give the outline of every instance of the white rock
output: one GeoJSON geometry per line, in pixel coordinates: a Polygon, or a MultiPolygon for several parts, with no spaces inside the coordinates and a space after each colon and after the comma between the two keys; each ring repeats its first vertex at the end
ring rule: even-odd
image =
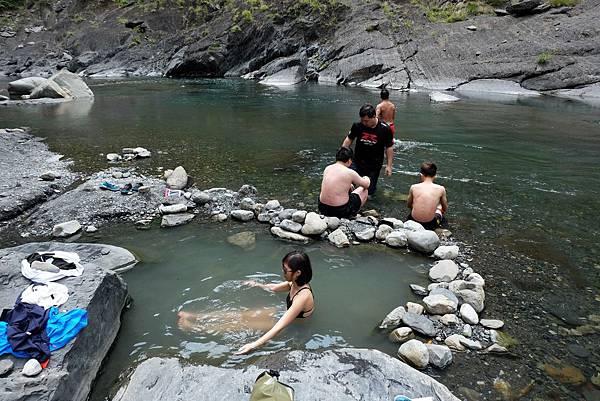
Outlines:
{"type": "Polygon", "coordinates": [[[31,377],[38,375],[42,370],[42,368],[40,364],[37,360],[32,358],[27,361],[23,367],[22,372],[21,372],[24,376],[31,377]]]}
{"type": "Polygon", "coordinates": [[[400,325],[402,321],[402,317],[405,315],[406,311],[403,306],[399,306],[389,313],[383,320],[379,326],[380,329],[396,328],[400,325]]]}
{"type": "Polygon", "coordinates": [[[265,205],[264,209],[267,211],[277,209],[281,207],[280,202],[277,200],[269,200],[265,205]]]}
{"type": "Polygon", "coordinates": [[[504,322],[500,320],[492,319],[481,319],[479,323],[484,327],[490,329],[500,329],[504,326],[504,322]]]}
{"type": "Polygon", "coordinates": [[[407,236],[408,243],[409,247],[416,250],[427,254],[431,253],[439,246],[440,242],[439,238],[435,232],[427,230],[417,231],[409,232],[407,236]]]}
{"type": "Polygon", "coordinates": [[[459,318],[454,314],[445,314],[440,318],[440,322],[446,326],[457,325],[459,322],[459,318]]]}
{"type": "Polygon", "coordinates": [[[304,225],[303,226],[301,232],[306,235],[319,235],[327,230],[327,220],[318,214],[314,212],[309,212],[306,216],[304,225]]]}
{"type": "Polygon", "coordinates": [[[421,286],[414,284],[410,284],[410,287],[414,294],[421,296],[427,296],[429,292],[427,289],[421,286]]]}
{"type": "Polygon", "coordinates": [[[458,256],[459,252],[459,247],[455,245],[451,245],[453,246],[440,246],[434,251],[434,255],[436,258],[445,260],[446,259],[454,259],[458,256]]]}
{"type": "Polygon", "coordinates": [[[89,233],[94,233],[98,231],[98,230],[94,225],[90,225],[86,227],[86,232],[89,233]]]}
{"type": "Polygon", "coordinates": [[[78,232],[82,227],[80,223],[76,220],[72,220],[62,223],[58,224],[53,227],[52,234],[55,237],[67,237],[72,235],[78,232]]]}
{"type": "Polygon", "coordinates": [[[192,196],[191,198],[194,203],[198,204],[203,205],[209,202],[210,200],[210,195],[204,191],[194,191],[192,192],[192,196]]]}
{"type": "Polygon", "coordinates": [[[472,335],[472,328],[469,324],[465,324],[463,327],[462,331],[462,335],[465,337],[471,337],[472,335]]]}
{"type": "Polygon", "coordinates": [[[151,152],[148,150],[142,147],[137,147],[133,149],[133,153],[139,158],[147,158],[151,157],[151,152]]]}
{"type": "Polygon", "coordinates": [[[271,227],[271,233],[276,236],[283,239],[300,242],[304,243],[308,243],[310,240],[309,238],[300,234],[288,232],[279,227],[273,226],[275,227],[271,227]]]}
{"type": "Polygon", "coordinates": [[[393,228],[387,225],[383,224],[378,227],[378,228],[375,234],[376,239],[380,241],[385,241],[387,237],[393,230],[393,228]]]}
{"type": "Polygon", "coordinates": [[[506,353],[508,352],[507,348],[504,347],[497,344],[493,344],[491,345],[482,351],[484,353],[506,353]]]}
{"type": "Polygon", "coordinates": [[[465,263],[460,263],[460,266],[463,267],[464,267],[463,274],[464,277],[467,277],[475,271],[471,268],[467,266],[469,265],[465,263]]]}
{"type": "Polygon", "coordinates": [[[252,198],[246,197],[247,198],[243,198],[240,202],[240,209],[254,212],[255,205],[256,203],[252,198]]]}
{"type": "Polygon", "coordinates": [[[398,351],[398,356],[402,359],[408,362],[415,367],[419,369],[425,369],[429,363],[429,352],[426,346],[421,341],[414,339],[408,341],[401,345],[398,351]]]}
{"type": "Polygon", "coordinates": [[[475,340],[468,339],[463,336],[463,337],[459,339],[460,343],[465,347],[469,349],[475,350],[479,350],[484,349],[479,341],[475,340]]]}
{"type": "Polygon", "coordinates": [[[113,153],[108,153],[106,156],[106,158],[107,160],[112,162],[117,161],[122,159],[122,158],[119,154],[113,153]]]}
{"type": "Polygon", "coordinates": [[[386,244],[391,247],[397,248],[406,246],[408,242],[407,236],[404,231],[393,231],[386,237],[385,242],[386,244]]]}
{"type": "Polygon", "coordinates": [[[228,219],[228,215],[224,213],[217,213],[211,217],[212,220],[218,222],[223,222],[227,220],[228,219]]]}
{"type": "Polygon", "coordinates": [[[287,231],[291,232],[296,233],[300,232],[302,228],[302,224],[291,221],[293,220],[284,219],[284,220],[280,222],[279,227],[280,227],[287,231]]]}
{"type": "Polygon", "coordinates": [[[489,332],[490,341],[494,343],[498,343],[499,339],[499,335],[498,331],[494,330],[495,329],[490,329],[489,332]]]}
{"type": "Polygon", "coordinates": [[[429,363],[434,366],[440,369],[444,369],[445,368],[452,363],[452,353],[449,347],[440,345],[432,344],[425,344],[427,349],[429,353],[429,363]]]}
{"type": "Polygon", "coordinates": [[[390,341],[401,344],[406,342],[414,338],[415,337],[414,333],[411,328],[407,327],[399,327],[391,332],[388,337],[389,337],[390,341]]]}
{"type": "Polygon", "coordinates": [[[166,180],[167,186],[172,189],[176,189],[179,190],[184,189],[187,185],[188,180],[188,176],[186,170],[181,166],[177,166],[173,171],[166,180]]]}
{"type": "Polygon", "coordinates": [[[162,214],[171,214],[182,213],[187,211],[187,206],[184,204],[162,205],[162,203],[159,207],[159,212],[162,214]]]}
{"type": "Polygon", "coordinates": [[[460,98],[447,94],[446,94],[439,92],[434,92],[429,95],[430,101],[435,102],[454,102],[460,100],[460,98]]]}
{"type": "Polygon", "coordinates": [[[483,287],[484,285],[485,287],[485,281],[481,275],[477,273],[472,273],[467,276],[467,281],[471,282],[483,287]]]}
{"type": "Polygon", "coordinates": [[[292,220],[295,222],[302,224],[304,223],[307,212],[303,210],[300,210],[292,214],[292,220]]]}
{"type": "Polygon", "coordinates": [[[240,221],[244,221],[244,222],[252,220],[254,217],[254,212],[252,211],[247,210],[243,210],[237,209],[239,210],[232,210],[230,214],[232,218],[233,218],[240,221]]]}
{"type": "Polygon", "coordinates": [[[386,217],[381,220],[381,224],[383,225],[387,225],[393,228],[393,229],[397,229],[404,228],[404,225],[403,221],[395,218],[386,217]]]}
{"type": "Polygon", "coordinates": [[[190,222],[195,216],[194,214],[186,213],[179,213],[177,214],[168,214],[163,216],[161,222],[161,227],[174,227],[186,224],[190,222]]]}
{"type": "Polygon", "coordinates": [[[429,277],[432,281],[437,282],[450,282],[454,280],[458,274],[459,270],[458,266],[451,260],[441,260],[434,265],[429,271],[429,277]]]}
{"type": "Polygon", "coordinates": [[[359,240],[364,242],[372,240],[375,236],[375,232],[376,230],[374,227],[370,227],[355,233],[356,238],[359,240]]]}
{"type": "Polygon", "coordinates": [[[163,179],[167,180],[173,172],[173,170],[172,169],[168,169],[163,172],[163,179]]]}
{"type": "Polygon", "coordinates": [[[423,313],[425,309],[422,305],[415,303],[411,302],[407,302],[406,307],[406,311],[412,313],[414,313],[418,315],[423,314],[423,313]]]}
{"type": "Polygon", "coordinates": [[[329,234],[328,236],[328,240],[332,243],[338,248],[350,246],[350,242],[347,236],[342,229],[339,228],[329,234]]]}
{"type": "Polygon", "coordinates": [[[457,351],[463,351],[465,350],[465,346],[461,343],[462,340],[466,340],[466,338],[461,335],[457,334],[453,334],[453,335],[447,337],[444,342],[449,347],[457,351]]]}
{"type": "Polygon", "coordinates": [[[412,231],[425,231],[425,228],[419,223],[415,221],[411,220],[408,220],[403,223],[403,227],[402,228],[412,231]]]}
{"type": "Polygon", "coordinates": [[[460,313],[462,320],[469,324],[475,325],[479,323],[479,318],[477,313],[471,305],[464,303],[463,303],[460,308],[460,313]]]}
{"type": "Polygon", "coordinates": [[[425,309],[431,314],[439,315],[452,314],[456,312],[458,304],[444,295],[440,294],[436,294],[432,295],[429,295],[422,300],[425,305],[425,309]]]}
{"type": "Polygon", "coordinates": [[[340,225],[340,219],[337,217],[327,217],[327,225],[328,229],[332,231],[337,229],[340,225]]]}

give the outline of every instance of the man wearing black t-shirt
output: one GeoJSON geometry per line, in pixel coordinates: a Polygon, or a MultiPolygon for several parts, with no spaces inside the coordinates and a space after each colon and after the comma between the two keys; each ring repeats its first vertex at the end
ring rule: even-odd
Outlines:
{"type": "Polygon", "coordinates": [[[375,108],[370,104],[365,104],[360,109],[359,114],[361,121],[353,124],[348,135],[343,141],[342,146],[349,148],[356,139],[353,162],[350,168],[356,171],[361,176],[369,176],[371,183],[368,192],[371,195],[375,194],[377,182],[383,162],[385,152],[386,157],[386,163],[385,172],[388,177],[392,172],[393,150],[393,135],[389,125],[377,118],[375,108]]]}

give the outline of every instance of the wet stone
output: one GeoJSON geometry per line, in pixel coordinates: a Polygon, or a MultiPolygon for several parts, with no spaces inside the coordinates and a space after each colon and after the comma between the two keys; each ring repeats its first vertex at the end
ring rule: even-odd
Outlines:
{"type": "Polygon", "coordinates": [[[416,295],[423,296],[427,296],[429,292],[427,289],[421,286],[414,284],[410,284],[410,287],[414,294],[416,295]]]}
{"type": "Polygon", "coordinates": [[[584,347],[578,344],[572,343],[567,345],[567,348],[570,353],[580,358],[587,358],[590,356],[590,352],[584,347]]]}

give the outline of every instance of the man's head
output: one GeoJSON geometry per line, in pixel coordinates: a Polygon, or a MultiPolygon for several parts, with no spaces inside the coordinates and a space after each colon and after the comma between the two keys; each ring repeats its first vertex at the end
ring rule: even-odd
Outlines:
{"type": "Polygon", "coordinates": [[[420,169],[420,173],[423,178],[435,178],[437,171],[437,167],[435,163],[431,162],[424,162],[423,164],[422,162],[420,169]]]}
{"type": "Polygon", "coordinates": [[[353,157],[353,153],[352,149],[346,147],[342,147],[337,151],[336,156],[336,161],[342,162],[343,163],[347,165],[351,165],[353,157]]]}
{"type": "Polygon", "coordinates": [[[372,129],[377,124],[376,111],[372,105],[367,103],[363,105],[360,109],[359,114],[362,124],[372,129]]]}
{"type": "Polygon", "coordinates": [[[380,96],[382,100],[388,100],[389,98],[389,91],[387,89],[383,88],[380,93],[380,96]]]}

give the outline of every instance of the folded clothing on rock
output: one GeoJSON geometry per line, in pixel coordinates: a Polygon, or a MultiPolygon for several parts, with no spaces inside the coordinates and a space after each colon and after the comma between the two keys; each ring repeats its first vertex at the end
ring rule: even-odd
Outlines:
{"type": "Polygon", "coordinates": [[[20,301],[24,303],[39,305],[45,309],[47,309],[53,306],[59,306],[63,304],[68,300],[69,296],[68,288],[64,285],[51,282],[46,284],[32,284],[23,291],[20,296],[20,301]]]}
{"type": "Polygon", "coordinates": [[[58,280],[67,277],[81,276],[83,272],[83,266],[79,263],[80,259],[78,254],[72,252],[55,251],[51,252],[37,252],[33,253],[21,261],[21,272],[23,276],[37,283],[46,283],[58,280]],[[59,270],[52,269],[52,267],[56,268],[59,270]]]}

